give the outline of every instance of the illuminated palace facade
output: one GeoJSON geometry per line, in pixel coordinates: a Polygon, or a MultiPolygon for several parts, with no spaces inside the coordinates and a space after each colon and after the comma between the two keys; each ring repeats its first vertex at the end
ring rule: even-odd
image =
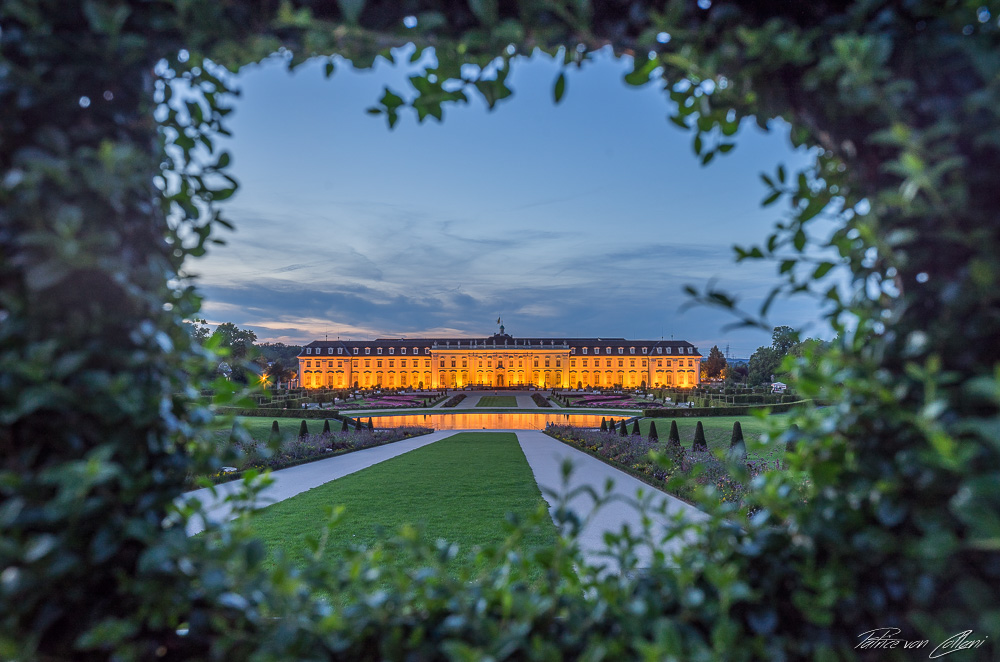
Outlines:
{"type": "Polygon", "coordinates": [[[298,357],[299,384],[307,388],[385,387],[390,388],[461,388],[467,386],[561,388],[626,386],[630,387],[649,386],[693,387],[699,383],[701,355],[690,342],[671,340],[648,341],[617,338],[516,338],[505,333],[501,332],[485,338],[378,339],[371,341],[314,341],[305,346],[298,357]]]}

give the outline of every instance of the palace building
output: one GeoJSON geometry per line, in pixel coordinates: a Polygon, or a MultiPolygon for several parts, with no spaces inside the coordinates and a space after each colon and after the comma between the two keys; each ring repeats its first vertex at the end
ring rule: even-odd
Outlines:
{"type": "Polygon", "coordinates": [[[461,388],[466,386],[562,388],[626,386],[631,387],[648,386],[695,387],[699,382],[701,355],[690,342],[671,340],[628,340],[621,338],[516,338],[506,334],[502,325],[499,333],[483,338],[378,339],[371,341],[314,341],[305,346],[298,357],[299,384],[307,388],[369,388],[378,386],[390,388],[461,388]]]}

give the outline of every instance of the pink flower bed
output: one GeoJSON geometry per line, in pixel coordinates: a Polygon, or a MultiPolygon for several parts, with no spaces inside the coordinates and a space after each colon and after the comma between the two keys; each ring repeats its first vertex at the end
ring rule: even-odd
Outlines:
{"type": "Polygon", "coordinates": [[[410,396],[384,396],[386,397],[369,398],[354,406],[353,408],[360,409],[381,409],[411,407],[423,406],[423,399],[410,396]]]}
{"type": "Polygon", "coordinates": [[[568,400],[569,407],[602,408],[642,408],[648,406],[648,402],[632,399],[631,397],[622,395],[597,395],[593,396],[585,396],[581,398],[568,400]]]}

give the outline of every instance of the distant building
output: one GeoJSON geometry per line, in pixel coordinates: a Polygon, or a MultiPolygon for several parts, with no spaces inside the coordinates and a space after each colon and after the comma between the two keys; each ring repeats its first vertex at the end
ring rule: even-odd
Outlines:
{"type": "Polygon", "coordinates": [[[483,338],[378,339],[371,341],[314,341],[303,347],[298,357],[299,383],[306,388],[386,387],[391,388],[460,388],[472,385],[495,387],[517,386],[546,388],[607,387],[621,385],[627,387],[654,386],[693,387],[699,384],[701,354],[690,342],[671,340],[626,340],[622,338],[515,338],[505,333],[502,325],[499,333],[483,338]]]}
{"type": "Polygon", "coordinates": [[[785,383],[779,382],[773,382],[771,385],[771,392],[778,394],[785,393],[787,386],[785,383]]]}

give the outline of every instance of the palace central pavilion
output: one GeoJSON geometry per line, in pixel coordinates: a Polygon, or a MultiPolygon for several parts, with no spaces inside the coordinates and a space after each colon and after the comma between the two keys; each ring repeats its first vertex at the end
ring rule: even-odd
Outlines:
{"type": "Polygon", "coordinates": [[[501,325],[499,333],[482,339],[469,338],[379,339],[371,341],[314,341],[305,346],[298,357],[299,384],[307,388],[385,387],[390,388],[461,388],[466,386],[563,388],[624,386],[628,387],[655,386],[693,387],[699,383],[701,355],[690,342],[675,340],[628,340],[621,338],[516,338],[505,333],[501,325]]]}

